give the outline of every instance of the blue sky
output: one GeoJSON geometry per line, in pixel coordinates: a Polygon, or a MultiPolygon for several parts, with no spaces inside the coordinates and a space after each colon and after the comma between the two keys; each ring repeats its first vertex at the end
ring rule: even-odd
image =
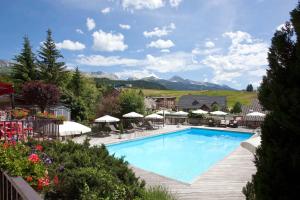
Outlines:
{"type": "Polygon", "coordinates": [[[14,55],[18,54],[22,46],[22,38],[25,34],[29,35],[34,51],[38,50],[40,44],[45,38],[47,28],[51,29],[58,48],[61,49],[65,61],[69,67],[77,66],[83,71],[100,71],[117,74],[120,78],[156,76],[160,78],[169,78],[176,75],[198,81],[206,81],[229,85],[235,88],[244,88],[249,82],[258,85],[265,72],[267,65],[266,57],[271,38],[276,28],[289,19],[289,12],[296,6],[297,0],[157,0],[31,0],[21,1],[1,0],[0,13],[0,59],[11,60],[14,55]]]}

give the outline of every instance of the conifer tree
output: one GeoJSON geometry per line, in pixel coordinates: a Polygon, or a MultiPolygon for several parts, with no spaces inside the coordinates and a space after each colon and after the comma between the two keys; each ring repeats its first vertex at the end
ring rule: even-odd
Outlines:
{"type": "Polygon", "coordinates": [[[300,107],[300,12],[300,2],[295,9],[291,12],[291,23],[287,23],[281,30],[276,31],[272,39],[272,43],[268,53],[269,68],[265,77],[259,90],[259,98],[260,102],[265,109],[269,111],[262,126],[261,142],[261,146],[257,149],[255,163],[257,168],[257,172],[253,177],[253,183],[248,183],[244,191],[248,199],[268,200],[285,199],[298,199],[300,188],[299,180],[300,174],[300,107]]]}
{"type": "Polygon", "coordinates": [[[35,56],[32,50],[29,39],[26,35],[24,38],[23,49],[22,49],[20,54],[16,56],[15,57],[14,59],[16,62],[13,66],[12,74],[12,78],[18,83],[23,83],[28,81],[37,80],[38,78],[38,73],[36,63],[35,56]]]}
{"type": "Polygon", "coordinates": [[[71,84],[72,89],[75,96],[78,97],[80,96],[82,88],[82,79],[81,74],[77,66],[75,70],[75,71],[72,77],[71,84]]]}
{"type": "Polygon", "coordinates": [[[64,78],[66,73],[66,69],[65,64],[64,62],[59,61],[59,59],[64,58],[63,57],[60,52],[56,47],[55,43],[52,37],[52,33],[50,29],[49,30],[48,28],[46,41],[44,41],[40,48],[39,52],[39,59],[38,64],[42,80],[47,83],[55,84],[59,86],[60,86],[64,78]]]}

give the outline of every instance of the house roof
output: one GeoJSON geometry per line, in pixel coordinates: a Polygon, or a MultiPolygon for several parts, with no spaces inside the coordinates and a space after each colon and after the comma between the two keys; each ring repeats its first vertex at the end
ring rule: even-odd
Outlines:
{"type": "Polygon", "coordinates": [[[266,115],[266,111],[263,110],[263,108],[259,102],[259,100],[258,99],[254,99],[250,105],[243,105],[242,108],[242,114],[245,120],[252,121],[263,121],[264,119],[264,117],[252,116],[246,116],[248,113],[255,112],[265,113],[266,115]]]}
{"type": "Polygon", "coordinates": [[[195,95],[184,95],[180,97],[180,98],[177,105],[180,108],[184,108],[195,109],[199,108],[204,105],[205,105],[210,108],[212,105],[212,104],[216,103],[220,106],[222,107],[226,107],[226,97],[224,96],[213,96],[195,95]]]}

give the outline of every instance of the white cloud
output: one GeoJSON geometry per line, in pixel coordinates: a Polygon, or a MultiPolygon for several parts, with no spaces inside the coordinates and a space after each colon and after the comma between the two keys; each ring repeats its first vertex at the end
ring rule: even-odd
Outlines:
{"type": "Polygon", "coordinates": [[[151,31],[147,32],[149,31],[145,31],[144,30],[143,35],[148,38],[149,37],[154,37],[152,36],[160,37],[165,36],[172,32],[172,31],[177,28],[176,27],[174,23],[171,23],[167,26],[165,26],[161,28],[157,27],[156,27],[151,31]]]}
{"type": "Polygon", "coordinates": [[[169,0],[170,5],[173,7],[178,7],[179,5],[182,1],[183,0],[169,0]]]}
{"type": "Polygon", "coordinates": [[[111,8],[109,7],[107,7],[101,10],[102,15],[103,14],[107,14],[111,12],[111,8]]]}
{"type": "Polygon", "coordinates": [[[193,49],[192,52],[193,55],[209,55],[213,53],[216,53],[222,50],[219,48],[218,48],[202,49],[198,47],[197,47],[193,49]]]}
{"type": "Polygon", "coordinates": [[[122,7],[125,9],[133,9],[137,10],[146,9],[151,9],[151,10],[163,7],[165,4],[164,0],[121,0],[122,7]]]}
{"type": "Polygon", "coordinates": [[[96,26],[96,24],[93,18],[89,18],[89,16],[86,21],[86,25],[89,31],[93,30],[96,26]]]}
{"type": "Polygon", "coordinates": [[[76,29],[76,32],[80,34],[84,34],[84,32],[80,29],[76,29]]]}
{"type": "Polygon", "coordinates": [[[232,82],[236,78],[244,76],[261,77],[265,72],[267,61],[268,44],[260,40],[254,38],[248,33],[240,31],[234,32],[227,32],[222,35],[226,38],[228,38],[231,40],[231,44],[228,48],[226,53],[222,54],[218,53],[212,53],[206,56],[201,62],[202,64],[212,68],[214,75],[213,81],[217,83],[224,81],[232,82]]]}
{"type": "Polygon", "coordinates": [[[151,71],[144,69],[146,70],[125,70],[120,72],[116,72],[115,75],[116,75],[120,78],[122,79],[131,78],[136,79],[140,79],[152,76],[153,77],[159,78],[158,77],[158,76],[152,72],[149,72],[151,71]]]}
{"type": "Polygon", "coordinates": [[[60,49],[65,49],[73,51],[80,50],[81,50],[85,49],[85,45],[77,41],[74,42],[70,40],[63,40],[63,42],[57,43],[56,44],[57,48],[60,49]]]}
{"type": "Polygon", "coordinates": [[[101,30],[97,31],[96,31],[92,34],[93,38],[93,47],[95,50],[112,52],[113,51],[123,51],[127,49],[128,47],[129,46],[124,43],[124,36],[121,34],[120,33],[116,34],[111,33],[107,33],[101,30]]]}
{"type": "Polygon", "coordinates": [[[130,25],[126,24],[119,24],[119,27],[122,29],[128,30],[132,27],[130,25]]]}
{"type": "Polygon", "coordinates": [[[111,56],[107,57],[100,55],[92,55],[88,56],[80,55],[75,61],[79,64],[91,66],[107,66],[105,67],[114,66],[133,67],[160,73],[176,72],[187,71],[197,69],[203,67],[194,58],[191,53],[179,52],[174,53],[166,54],[159,56],[154,56],[149,54],[143,59],[136,59],[124,58],[117,56],[111,56]]]}
{"type": "Polygon", "coordinates": [[[92,56],[79,55],[77,59],[76,58],[76,62],[83,65],[96,66],[102,66],[107,67],[116,65],[125,66],[134,66],[139,64],[140,62],[140,60],[126,58],[122,58],[118,56],[111,56],[107,57],[100,55],[90,55],[92,56]]]}
{"type": "Polygon", "coordinates": [[[216,47],[215,46],[215,44],[211,41],[206,41],[205,43],[205,47],[210,48],[216,47]]]}
{"type": "Polygon", "coordinates": [[[165,53],[169,53],[171,51],[168,49],[163,49],[159,52],[165,53]]]}
{"type": "Polygon", "coordinates": [[[146,46],[149,47],[163,49],[167,49],[172,47],[176,45],[170,40],[164,40],[158,39],[160,40],[153,41],[149,44],[146,46]]]}

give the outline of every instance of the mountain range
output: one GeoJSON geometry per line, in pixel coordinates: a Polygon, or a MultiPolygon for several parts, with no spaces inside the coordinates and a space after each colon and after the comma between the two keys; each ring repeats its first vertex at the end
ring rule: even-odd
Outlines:
{"type": "MultiPolygon", "coordinates": [[[[122,86],[131,85],[132,87],[152,89],[159,89],[182,90],[236,90],[226,85],[221,85],[213,83],[208,82],[204,82],[194,81],[189,79],[185,79],[179,76],[174,76],[169,79],[162,79],[152,76],[140,79],[137,79],[133,77],[129,79],[125,80],[121,80],[116,74],[112,73],[107,73],[100,71],[94,72],[82,72],[87,76],[92,77],[98,82],[105,84],[111,84],[115,86],[122,86]]],[[[10,62],[0,59],[0,72],[3,73],[10,71],[12,65],[10,62]]]]}

